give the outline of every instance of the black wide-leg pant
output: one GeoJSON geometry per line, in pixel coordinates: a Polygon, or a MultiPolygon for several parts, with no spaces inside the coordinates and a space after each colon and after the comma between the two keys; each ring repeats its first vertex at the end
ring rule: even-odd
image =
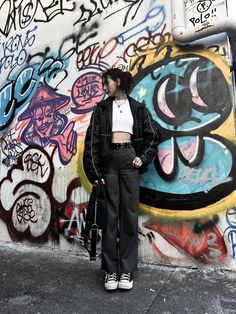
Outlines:
{"type": "Polygon", "coordinates": [[[102,269],[109,273],[118,272],[133,272],[137,267],[138,243],[138,213],[139,191],[138,169],[134,168],[132,164],[133,160],[136,156],[134,148],[112,149],[112,160],[108,172],[104,174],[105,183],[107,195],[107,225],[102,235],[102,269]]]}

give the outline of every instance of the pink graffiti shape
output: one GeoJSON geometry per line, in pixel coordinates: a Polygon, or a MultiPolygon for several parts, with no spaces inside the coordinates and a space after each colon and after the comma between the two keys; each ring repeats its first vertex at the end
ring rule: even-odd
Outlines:
{"type": "Polygon", "coordinates": [[[164,81],[159,89],[158,95],[157,98],[158,105],[160,109],[164,114],[170,118],[174,118],[176,117],[170,109],[167,104],[165,96],[166,92],[166,87],[168,83],[169,79],[166,79],[168,80],[164,81]]]}
{"type": "Polygon", "coordinates": [[[75,124],[74,122],[70,122],[62,134],[54,135],[50,137],[50,140],[57,144],[59,152],[59,156],[61,160],[63,163],[67,163],[72,157],[76,152],[77,135],[76,133],[73,129],[75,124]]]}
{"type": "Polygon", "coordinates": [[[200,97],[198,92],[197,85],[197,73],[199,69],[199,67],[197,67],[193,72],[190,79],[190,88],[192,96],[192,101],[197,105],[201,107],[207,107],[207,106],[200,97]]]}
{"type": "Polygon", "coordinates": [[[104,99],[105,95],[102,84],[102,79],[100,75],[94,72],[90,72],[82,75],[76,80],[72,88],[72,97],[73,101],[78,108],[82,109],[91,108],[96,105],[96,103],[104,99]]]}
{"type": "Polygon", "coordinates": [[[174,155],[173,148],[172,150],[173,144],[172,147],[168,148],[159,148],[158,152],[158,156],[160,163],[161,166],[163,170],[166,174],[170,174],[173,170],[174,164],[174,155]]]}
{"type": "Polygon", "coordinates": [[[196,142],[192,143],[190,143],[183,145],[179,146],[179,148],[184,158],[189,161],[195,157],[197,153],[198,149],[198,146],[196,142]]]}

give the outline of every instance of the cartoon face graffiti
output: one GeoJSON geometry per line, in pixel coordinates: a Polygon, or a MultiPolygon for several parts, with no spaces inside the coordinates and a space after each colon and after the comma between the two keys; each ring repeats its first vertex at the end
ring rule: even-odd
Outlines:
{"type": "Polygon", "coordinates": [[[140,199],[146,209],[155,214],[160,207],[163,211],[170,210],[179,212],[184,210],[190,212],[205,207],[214,203],[226,197],[235,189],[235,165],[233,161],[235,157],[235,146],[222,136],[211,132],[221,126],[228,118],[232,109],[229,86],[222,71],[210,60],[201,56],[188,54],[188,55],[178,56],[152,64],[138,73],[135,77],[135,86],[131,92],[131,96],[146,104],[159,126],[159,134],[161,138],[158,154],[155,159],[154,163],[150,164],[146,173],[141,176],[140,183],[140,199]]]}
{"type": "Polygon", "coordinates": [[[55,111],[52,103],[49,103],[43,106],[36,107],[32,113],[32,117],[34,122],[34,128],[37,134],[41,137],[49,137],[51,134],[52,130],[55,120],[55,111]]]}
{"type": "Polygon", "coordinates": [[[74,121],[67,125],[68,120],[66,116],[60,113],[59,110],[64,107],[69,103],[69,97],[55,92],[51,87],[44,85],[40,83],[38,88],[28,107],[19,117],[19,121],[27,119],[30,119],[30,123],[25,128],[21,136],[23,142],[28,145],[33,144],[37,144],[44,147],[52,143],[56,144],[59,150],[59,158],[63,164],[67,164],[75,153],[76,152],[77,134],[73,129],[74,125],[74,121]]]}

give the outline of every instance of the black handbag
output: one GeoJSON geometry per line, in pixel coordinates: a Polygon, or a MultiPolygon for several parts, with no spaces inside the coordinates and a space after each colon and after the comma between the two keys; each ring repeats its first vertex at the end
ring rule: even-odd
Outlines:
{"type": "Polygon", "coordinates": [[[96,252],[97,244],[99,241],[101,232],[100,231],[105,229],[106,223],[106,215],[107,207],[105,186],[99,179],[97,186],[93,186],[93,188],[89,200],[86,215],[84,232],[83,230],[82,234],[84,241],[84,246],[87,250],[89,252],[90,260],[96,260],[96,252]]]}

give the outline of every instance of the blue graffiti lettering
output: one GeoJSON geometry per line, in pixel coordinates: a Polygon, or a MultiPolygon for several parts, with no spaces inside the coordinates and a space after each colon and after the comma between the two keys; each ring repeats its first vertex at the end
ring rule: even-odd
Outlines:
{"type": "Polygon", "coordinates": [[[236,254],[236,230],[230,230],[229,234],[228,235],[228,239],[231,244],[232,252],[232,257],[235,258],[236,254]]]}
{"type": "Polygon", "coordinates": [[[163,24],[166,18],[166,15],[164,5],[160,5],[153,7],[147,14],[143,21],[136,25],[130,28],[126,31],[118,35],[117,39],[119,44],[123,45],[126,41],[135,36],[145,31],[148,33],[157,31],[163,24]],[[152,25],[150,24],[150,20],[154,20],[156,24],[152,25]]]}
{"type": "Polygon", "coordinates": [[[34,89],[36,86],[36,80],[32,79],[33,73],[33,68],[25,68],[20,74],[17,78],[15,82],[10,82],[1,89],[0,94],[0,132],[6,128],[10,125],[14,118],[15,114],[20,110],[22,106],[27,100],[32,93],[36,91],[34,89]]]}
{"type": "Polygon", "coordinates": [[[235,258],[236,256],[236,208],[231,208],[227,210],[226,215],[226,220],[229,226],[225,229],[224,233],[228,233],[227,237],[231,245],[232,253],[232,257],[235,258]]]}

